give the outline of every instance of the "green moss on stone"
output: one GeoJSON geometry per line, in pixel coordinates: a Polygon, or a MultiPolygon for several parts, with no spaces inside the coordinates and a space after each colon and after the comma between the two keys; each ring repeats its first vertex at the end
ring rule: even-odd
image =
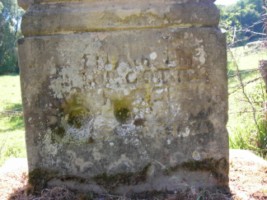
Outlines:
{"type": "Polygon", "coordinates": [[[65,136],[66,135],[66,131],[64,127],[59,124],[56,126],[54,126],[50,127],[51,131],[51,138],[52,142],[58,142],[62,141],[62,140],[65,136]]]}
{"type": "Polygon", "coordinates": [[[70,125],[75,127],[76,128],[81,128],[81,127],[83,123],[84,119],[90,116],[90,111],[89,106],[87,102],[85,97],[81,94],[77,93],[78,94],[73,94],[70,98],[66,99],[62,106],[64,117],[70,125]]]}
{"type": "Polygon", "coordinates": [[[32,187],[33,191],[31,192],[35,193],[39,193],[47,186],[47,182],[53,178],[53,177],[57,176],[57,173],[54,171],[38,168],[37,168],[30,172],[29,173],[29,182],[33,188],[32,187]]]}
{"type": "Polygon", "coordinates": [[[130,118],[131,114],[132,104],[130,99],[126,97],[125,98],[119,99],[114,100],[113,103],[114,111],[114,115],[118,122],[122,123],[126,123],[129,118],[130,118]]]}

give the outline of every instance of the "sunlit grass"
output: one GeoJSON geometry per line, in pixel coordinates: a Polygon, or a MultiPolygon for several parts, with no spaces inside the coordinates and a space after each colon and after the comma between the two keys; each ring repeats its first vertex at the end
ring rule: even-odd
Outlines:
{"type": "Polygon", "coordinates": [[[262,155],[266,155],[267,142],[267,138],[265,114],[263,105],[267,98],[266,99],[265,85],[258,69],[260,60],[267,59],[267,50],[262,48],[255,50],[255,48],[248,49],[248,48],[239,47],[230,50],[232,51],[228,53],[228,73],[229,77],[228,81],[229,85],[229,120],[227,125],[230,136],[230,147],[238,149],[250,149],[262,155]],[[238,66],[240,75],[244,86],[244,88],[241,87],[240,80],[237,75],[237,66],[238,66]]]}
{"type": "Polygon", "coordinates": [[[253,47],[249,48],[245,46],[246,47],[240,47],[232,48],[231,50],[233,54],[235,57],[235,59],[242,70],[254,69],[258,68],[259,60],[267,59],[266,58],[267,54],[267,51],[265,47],[257,47],[259,48],[253,47]]]}
{"type": "Polygon", "coordinates": [[[0,156],[1,154],[0,161],[0,165],[1,165],[9,158],[13,158],[11,157],[18,158],[26,157],[25,137],[24,136],[25,131],[23,130],[16,130],[14,131],[0,132],[0,156]]]}
{"type": "Polygon", "coordinates": [[[20,80],[18,75],[7,75],[5,76],[0,76],[0,112],[7,108],[8,106],[16,104],[21,105],[21,95],[20,84],[20,80]]]}
{"type": "Polygon", "coordinates": [[[0,166],[9,158],[14,157],[26,157],[25,139],[25,135],[23,118],[21,96],[19,75],[11,75],[7,76],[0,76],[0,166]]]}

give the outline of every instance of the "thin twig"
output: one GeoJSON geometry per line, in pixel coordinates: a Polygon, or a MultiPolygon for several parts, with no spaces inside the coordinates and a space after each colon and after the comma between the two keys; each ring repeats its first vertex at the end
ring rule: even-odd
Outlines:
{"type": "Polygon", "coordinates": [[[239,67],[231,49],[229,47],[229,53],[231,54],[233,61],[233,62],[235,66],[237,71],[237,75],[242,91],[242,92],[244,96],[247,100],[247,101],[250,105],[253,111],[253,119],[258,131],[259,132],[260,132],[260,128],[257,121],[256,114],[257,111],[250,99],[245,90],[245,86],[244,84],[241,76],[239,67]]]}
{"type": "MultiPolygon", "coordinates": [[[[233,94],[241,89],[242,89],[242,85],[240,86],[229,87],[229,89],[236,89],[230,93],[228,93],[228,95],[232,95],[233,94]]],[[[243,86],[246,87],[248,85],[261,79],[261,77],[258,77],[245,83],[243,83],[243,86]]],[[[238,74],[237,75],[238,77],[238,74]]]]}

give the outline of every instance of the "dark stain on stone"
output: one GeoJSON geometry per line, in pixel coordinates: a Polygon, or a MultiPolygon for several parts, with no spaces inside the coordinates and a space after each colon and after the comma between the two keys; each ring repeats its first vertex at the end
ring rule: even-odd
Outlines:
{"type": "Polygon", "coordinates": [[[201,110],[199,113],[198,112],[196,116],[191,115],[189,119],[190,120],[199,120],[208,119],[209,115],[212,113],[212,109],[210,108],[209,108],[205,110],[201,110]]]}
{"type": "Polygon", "coordinates": [[[26,41],[24,40],[26,39],[22,38],[18,40],[18,44],[21,45],[26,41]]]}
{"type": "MultiPolygon", "coordinates": [[[[194,130],[198,132],[198,135],[202,134],[205,135],[210,135],[214,133],[215,129],[212,122],[209,119],[210,114],[212,113],[212,109],[211,108],[207,108],[209,109],[203,110],[199,112],[195,115],[191,115],[188,120],[191,122],[193,122],[190,128],[192,130],[194,130]]],[[[178,130],[177,130],[178,132],[180,131],[178,130]]]]}
{"type": "Polygon", "coordinates": [[[92,144],[96,141],[91,137],[90,137],[87,142],[88,144],[92,144]]]}
{"type": "Polygon", "coordinates": [[[54,130],[55,132],[54,133],[61,138],[63,138],[65,135],[65,131],[64,127],[60,126],[56,127],[54,130]]]}
{"type": "Polygon", "coordinates": [[[130,116],[130,110],[127,108],[120,108],[118,109],[114,112],[114,113],[117,120],[122,123],[125,123],[130,116]]]}
{"type": "Polygon", "coordinates": [[[79,183],[84,184],[88,182],[86,178],[78,177],[79,176],[75,176],[65,175],[67,176],[60,177],[60,180],[63,182],[69,181],[73,181],[79,183]]]}
{"type": "Polygon", "coordinates": [[[151,165],[152,164],[148,164],[141,170],[137,172],[133,172],[121,173],[109,175],[105,173],[97,175],[97,176],[90,178],[85,178],[77,176],[67,175],[63,175],[61,176],[59,172],[51,170],[41,168],[37,168],[30,172],[29,175],[29,183],[31,184],[32,188],[32,189],[31,193],[36,194],[40,194],[41,191],[46,187],[48,182],[53,179],[58,179],[62,181],[62,182],[71,181],[83,184],[87,184],[91,182],[91,180],[95,181],[97,184],[102,186],[106,189],[111,191],[113,189],[119,186],[120,185],[135,185],[146,181],[147,177],[147,173],[151,165]]]}
{"type": "Polygon", "coordinates": [[[141,118],[137,118],[139,119],[135,119],[134,124],[136,126],[144,126],[146,120],[141,118]]]}
{"type": "Polygon", "coordinates": [[[200,132],[200,134],[205,134],[214,133],[214,127],[212,123],[210,121],[206,120],[204,121],[200,121],[196,126],[195,130],[199,130],[200,132]]]}
{"type": "Polygon", "coordinates": [[[63,139],[66,133],[65,128],[59,125],[59,126],[54,127],[50,127],[51,131],[52,131],[51,138],[52,142],[58,142],[63,139]]]}
{"type": "Polygon", "coordinates": [[[210,172],[217,181],[223,185],[226,185],[228,182],[228,177],[227,175],[229,170],[228,167],[228,163],[227,159],[223,158],[216,160],[212,158],[209,158],[199,161],[192,160],[187,162],[182,163],[176,166],[170,168],[165,171],[165,173],[169,175],[170,174],[173,172],[180,171],[178,170],[197,171],[201,171],[210,172]]]}
{"type": "Polygon", "coordinates": [[[147,172],[150,166],[150,164],[148,164],[140,171],[139,172],[135,172],[121,173],[109,175],[105,173],[96,176],[92,179],[98,184],[104,186],[107,190],[111,190],[115,188],[120,185],[135,185],[142,182],[145,182],[147,178],[147,172]]]}

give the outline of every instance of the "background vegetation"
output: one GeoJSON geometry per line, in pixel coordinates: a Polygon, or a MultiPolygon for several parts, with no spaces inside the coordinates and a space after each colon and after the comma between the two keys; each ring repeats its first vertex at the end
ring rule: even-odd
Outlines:
{"type": "Polygon", "coordinates": [[[17,40],[21,35],[20,30],[20,25],[21,17],[23,13],[23,10],[19,8],[17,4],[17,0],[0,0],[0,76],[1,74],[10,73],[18,73],[19,69],[18,67],[17,52],[16,44],[17,40]]]}
{"type": "Polygon", "coordinates": [[[265,29],[266,21],[266,0],[239,0],[236,4],[228,6],[220,6],[221,14],[221,20],[220,25],[221,29],[226,31],[228,47],[228,81],[229,85],[228,89],[229,93],[229,115],[228,128],[230,139],[230,147],[238,149],[249,149],[266,158],[267,152],[267,110],[266,87],[259,69],[261,60],[267,59],[267,45],[265,29]]]}
{"type": "Polygon", "coordinates": [[[267,153],[266,149],[267,145],[267,125],[266,95],[266,88],[264,82],[258,69],[259,65],[259,60],[265,59],[267,55],[267,50],[262,44],[258,44],[251,47],[244,46],[232,48],[228,52],[228,81],[229,103],[229,119],[227,127],[229,132],[230,140],[230,148],[237,149],[249,149],[266,158],[267,153]]]}
{"type": "MultiPolygon", "coordinates": [[[[228,71],[229,93],[229,121],[227,126],[230,134],[230,147],[238,149],[249,149],[266,158],[267,152],[267,111],[266,88],[264,82],[258,69],[260,60],[267,59],[267,45],[264,27],[265,22],[264,18],[266,11],[262,4],[263,0],[239,0],[236,5],[226,6],[220,6],[221,12],[221,20],[220,27],[226,31],[228,46],[228,71]]],[[[20,28],[20,22],[23,11],[17,7],[16,0],[0,0],[0,76],[0,115],[0,166],[7,158],[14,157],[26,157],[24,137],[24,130],[19,79],[18,72],[16,40],[21,37],[20,28]]]]}
{"type": "Polygon", "coordinates": [[[264,29],[263,30],[264,24],[262,17],[263,13],[265,12],[263,6],[263,0],[239,0],[237,3],[229,6],[219,6],[221,13],[221,18],[220,27],[225,30],[227,34],[228,44],[230,47],[244,45],[247,43],[265,38],[264,29]]]}

